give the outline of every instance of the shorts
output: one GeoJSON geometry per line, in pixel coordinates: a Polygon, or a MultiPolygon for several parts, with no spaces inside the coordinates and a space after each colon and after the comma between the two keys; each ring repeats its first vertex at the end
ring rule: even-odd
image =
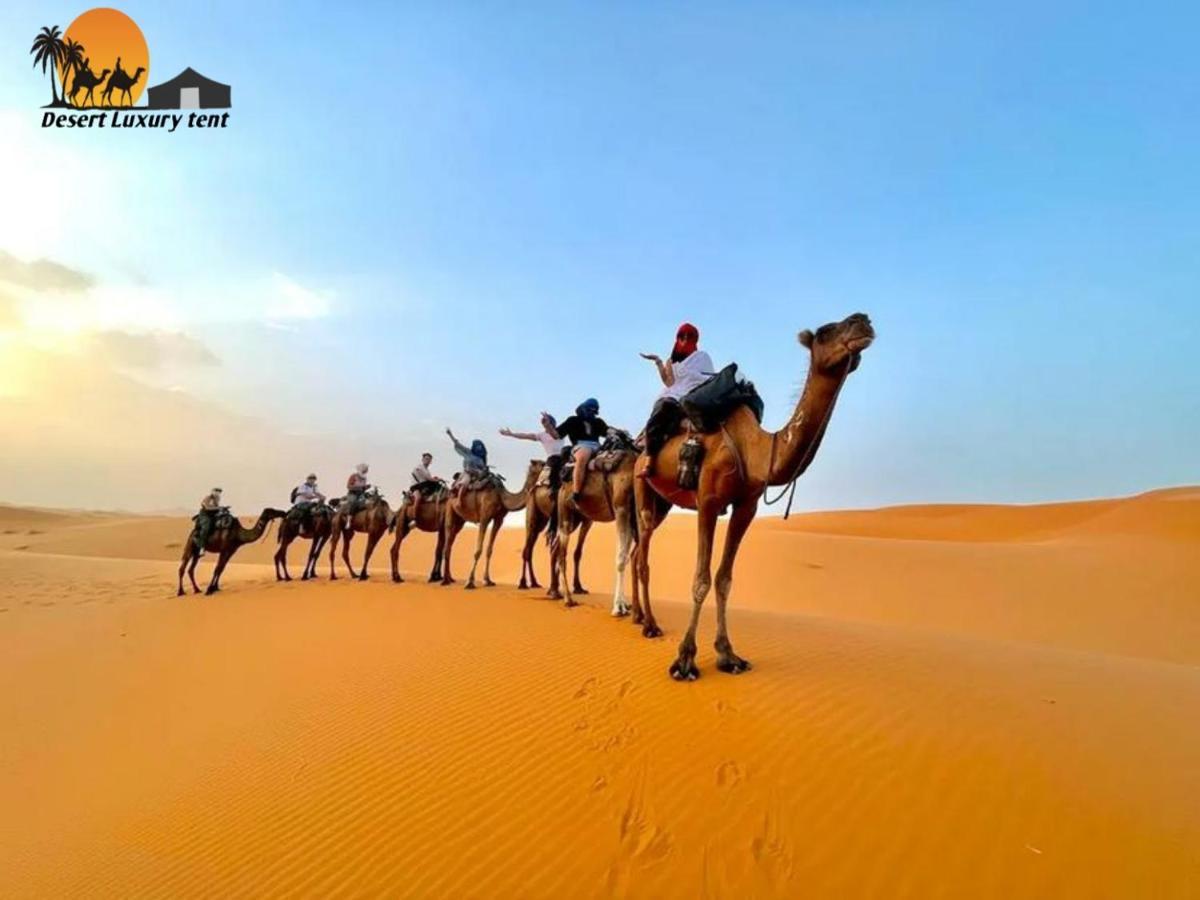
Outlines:
{"type": "Polygon", "coordinates": [[[576,450],[583,449],[587,450],[594,454],[599,451],[600,446],[598,441],[590,440],[579,440],[572,448],[572,457],[576,450]]]}

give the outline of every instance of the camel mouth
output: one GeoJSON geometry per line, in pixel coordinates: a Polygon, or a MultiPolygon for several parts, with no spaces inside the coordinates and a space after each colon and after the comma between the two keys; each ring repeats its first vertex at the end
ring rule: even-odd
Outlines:
{"type": "Polygon", "coordinates": [[[851,353],[860,353],[872,344],[874,340],[874,334],[870,335],[865,335],[847,340],[844,344],[851,353]]]}

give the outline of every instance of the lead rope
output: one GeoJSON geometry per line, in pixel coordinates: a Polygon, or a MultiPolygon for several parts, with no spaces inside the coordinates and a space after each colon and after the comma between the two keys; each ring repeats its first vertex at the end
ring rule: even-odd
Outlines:
{"type": "MultiPolygon", "coordinates": [[[[773,505],[783,498],[785,493],[789,495],[783,518],[785,522],[789,517],[798,480],[810,463],[816,451],[817,440],[814,440],[810,445],[796,472],[774,500],[768,499],[768,490],[764,488],[763,501],[765,505],[773,505]]],[[[849,356],[847,361],[845,370],[842,375],[826,413],[816,434],[818,438],[824,433],[841,390],[848,377],[853,357],[849,356]]],[[[772,469],[775,456],[778,432],[772,434],[772,444],[766,476],[768,479],[772,469]]]]}

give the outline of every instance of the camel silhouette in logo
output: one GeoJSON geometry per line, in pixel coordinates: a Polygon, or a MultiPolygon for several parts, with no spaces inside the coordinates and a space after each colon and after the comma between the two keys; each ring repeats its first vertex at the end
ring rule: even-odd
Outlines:
{"type": "Polygon", "coordinates": [[[131,77],[122,69],[118,58],[115,70],[108,79],[108,83],[103,92],[102,97],[105,105],[112,106],[111,97],[114,90],[124,95],[127,104],[132,105],[130,90],[137,82],[146,69],[139,66],[131,77]]]}
{"type": "Polygon", "coordinates": [[[76,97],[81,90],[87,91],[84,98],[85,103],[90,102],[94,107],[95,103],[93,92],[107,77],[111,70],[104,68],[98,77],[87,67],[76,70],[69,95],[70,103],[78,107],[84,105],[76,101],[76,97]]]}

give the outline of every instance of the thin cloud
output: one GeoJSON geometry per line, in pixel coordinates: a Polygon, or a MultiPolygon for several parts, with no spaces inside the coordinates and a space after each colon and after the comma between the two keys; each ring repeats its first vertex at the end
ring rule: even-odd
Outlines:
{"type": "Polygon", "coordinates": [[[332,299],[329,294],[307,288],[281,273],[275,271],[269,281],[269,294],[264,312],[268,320],[311,319],[322,318],[330,314],[332,307],[332,299]]]}
{"type": "Polygon", "coordinates": [[[155,331],[138,333],[118,330],[107,330],[90,335],[89,348],[92,354],[115,366],[148,370],[157,370],[171,365],[200,366],[220,365],[220,360],[204,343],[189,335],[179,332],[155,331]]]}
{"type": "Polygon", "coordinates": [[[52,291],[66,293],[83,293],[95,285],[95,280],[87,273],[47,259],[41,259],[25,262],[5,251],[0,250],[0,281],[37,292],[52,291]]]}

